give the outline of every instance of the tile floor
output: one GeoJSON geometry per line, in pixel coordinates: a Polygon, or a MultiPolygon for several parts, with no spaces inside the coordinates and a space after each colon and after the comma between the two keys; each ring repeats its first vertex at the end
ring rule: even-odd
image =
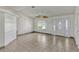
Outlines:
{"type": "Polygon", "coordinates": [[[1,47],[0,52],[75,52],[79,51],[79,50],[76,45],[75,40],[71,38],[67,38],[59,36],[55,36],[46,34],[36,33],[32,33],[23,35],[17,37],[17,39],[4,48],[2,48],[1,47]]]}

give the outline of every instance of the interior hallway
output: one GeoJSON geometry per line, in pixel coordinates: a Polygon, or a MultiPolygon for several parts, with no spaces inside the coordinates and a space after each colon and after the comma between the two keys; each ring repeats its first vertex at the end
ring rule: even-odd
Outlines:
{"type": "Polygon", "coordinates": [[[28,52],[52,52],[50,51],[55,52],[65,52],[69,51],[70,52],[74,52],[79,51],[76,45],[75,40],[71,38],[67,38],[60,36],[55,36],[46,34],[38,33],[28,33],[30,34],[26,34],[18,36],[17,40],[15,40],[7,46],[5,48],[1,48],[0,51],[4,52],[2,51],[7,52],[25,52],[23,51],[28,52]]]}

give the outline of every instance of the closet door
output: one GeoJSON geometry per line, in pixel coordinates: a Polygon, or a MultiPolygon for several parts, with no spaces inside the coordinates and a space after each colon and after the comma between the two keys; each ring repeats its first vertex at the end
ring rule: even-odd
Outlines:
{"type": "Polygon", "coordinates": [[[54,35],[58,34],[57,33],[57,27],[56,23],[57,21],[57,17],[53,17],[52,22],[51,26],[52,24],[52,32],[50,32],[54,35]]]}
{"type": "Polygon", "coordinates": [[[65,28],[64,24],[65,26],[65,21],[62,16],[60,17],[58,17],[56,21],[56,28],[57,30],[56,35],[59,35],[64,36],[64,28],[65,30],[64,26],[65,28]]]}
{"type": "Polygon", "coordinates": [[[74,35],[74,21],[75,23],[73,16],[74,15],[71,15],[63,17],[65,18],[65,35],[63,36],[69,37],[73,37],[74,35]]]}
{"type": "Polygon", "coordinates": [[[65,22],[64,21],[65,26],[63,27],[65,28],[64,31],[65,29],[64,34],[65,37],[70,37],[71,30],[71,26],[69,16],[68,16],[64,18],[65,22]]]}
{"type": "Polygon", "coordinates": [[[46,27],[47,25],[46,29],[46,33],[52,34],[52,19],[48,19],[47,21],[46,19],[46,27]]]}

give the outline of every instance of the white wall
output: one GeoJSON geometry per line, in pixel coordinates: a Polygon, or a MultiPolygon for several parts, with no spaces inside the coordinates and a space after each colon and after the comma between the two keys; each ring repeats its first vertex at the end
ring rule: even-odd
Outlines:
{"type": "Polygon", "coordinates": [[[8,14],[10,13],[0,11],[0,47],[6,46],[7,45],[11,42],[16,39],[16,16],[12,15],[14,14],[8,14]]]}
{"type": "Polygon", "coordinates": [[[76,35],[74,35],[76,43],[79,49],[79,7],[76,7],[75,12],[74,16],[75,14],[75,33],[74,34],[76,35]]]}
{"type": "Polygon", "coordinates": [[[75,35],[74,35],[76,43],[79,49],[79,15],[76,15],[75,22],[75,35]]]}
{"type": "Polygon", "coordinates": [[[51,34],[55,35],[59,35],[69,37],[73,36],[72,37],[74,36],[74,28],[73,24],[74,26],[73,20],[74,22],[74,15],[66,15],[64,16],[55,16],[51,18],[45,20],[35,19],[35,20],[34,24],[35,22],[34,27],[34,31],[42,32],[51,34]],[[46,25],[46,29],[45,30],[39,29],[37,27],[38,22],[44,22],[48,25],[46,25]],[[66,25],[66,22],[68,24],[66,25]],[[61,23],[60,25],[58,24],[61,23]],[[67,26],[68,26],[69,27],[65,27],[67,26]],[[66,29],[67,29],[67,30],[66,31],[66,29]]]}
{"type": "Polygon", "coordinates": [[[71,36],[73,37],[74,33],[74,26],[72,25],[74,25],[73,21],[74,19],[74,15],[66,15],[62,16],[58,16],[54,17],[54,21],[56,28],[56,32],[55,33],[56,35],[60,35],[68,37],[72,37],[71,36]]]}
{"type": "Polygon", "coordinates": [[[5,13],[4,17],[5,15],[5,45],[9,44],[11,42],[16,39],[16,29],[17,31],[16,24],[16,16],[8,13],[5,13]]]}
{"type": "Polygon", "coordinates": [[[22,34],[32,32],[33,30],[33,20],[27,17],[21,16],[18,20],[18,27],[17,25],[18,29],[18,34],[22,34]]]}
{"type": "Polygon", "coordinates": [[[4,37],[5,39],[4,34],[4,15],[3,17],[4,13],[2,12],[0,12],[0,47],[3,47],[4,45],[4,37]]]}

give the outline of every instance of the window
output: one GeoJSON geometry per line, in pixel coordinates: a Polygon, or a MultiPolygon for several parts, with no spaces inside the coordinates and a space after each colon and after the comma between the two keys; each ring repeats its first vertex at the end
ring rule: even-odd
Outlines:
{"type": "Polygon", "coordinates": [[[40,29],[45,30],[46,28],[46,23],[44,22],[38,22],[37,26],[39,30],[40,29]]]}

